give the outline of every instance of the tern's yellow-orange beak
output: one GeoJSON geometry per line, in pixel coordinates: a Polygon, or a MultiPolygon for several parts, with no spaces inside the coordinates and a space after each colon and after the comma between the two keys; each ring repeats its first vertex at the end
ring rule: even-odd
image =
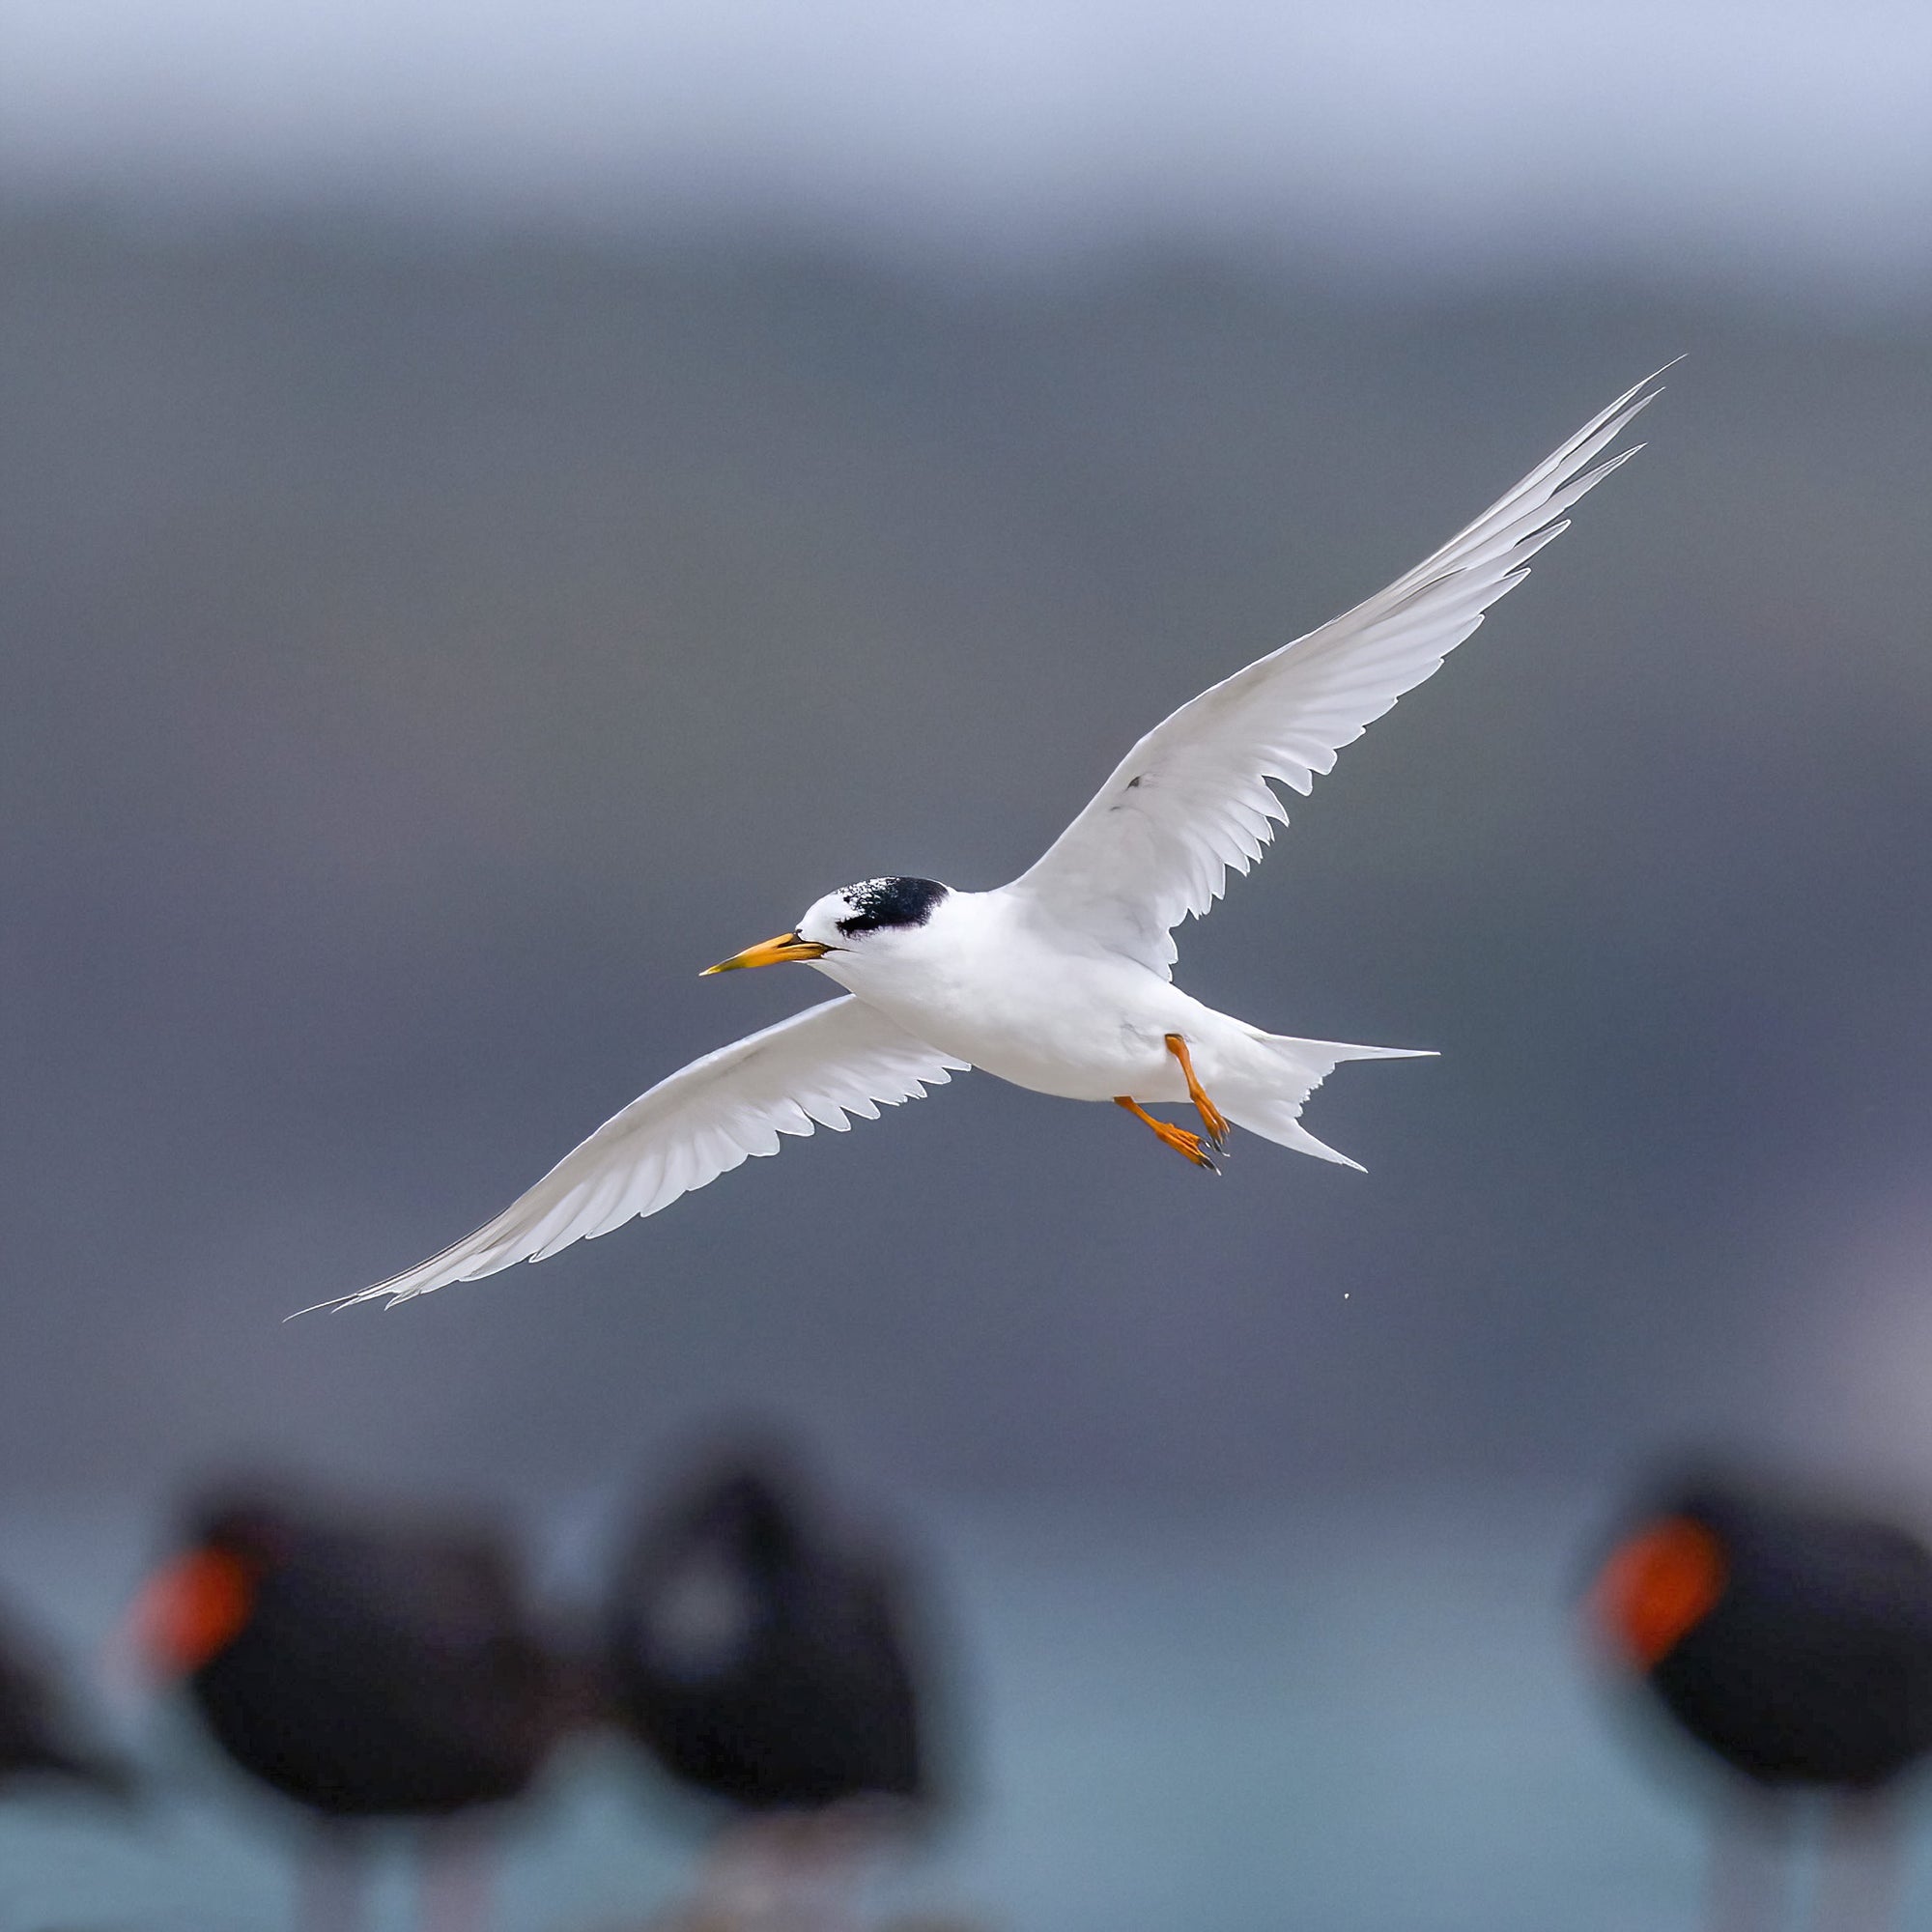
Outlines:
{"type": "Polygon", "coordinates": [[[764,966],[790,961],[807,961],[824,956],[831,949],[825,945],[802,939],[795,930],[762,942],[704,970],[700,978],[738,969],[764,966]]]}

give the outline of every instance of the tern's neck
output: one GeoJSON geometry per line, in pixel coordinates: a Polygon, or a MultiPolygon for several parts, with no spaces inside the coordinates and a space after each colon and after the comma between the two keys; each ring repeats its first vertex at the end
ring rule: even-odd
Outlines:
{"type": "Polygon", "coordinates": [[[1004,949],[1003,910],[998,894],[953,892],[933,908],[929,918],[918,924],[878,929],[811,962],[815,969],[848,990],[891,1009],[902,1001],[980,977],[986,960],[997,957],[1004,949]]]}

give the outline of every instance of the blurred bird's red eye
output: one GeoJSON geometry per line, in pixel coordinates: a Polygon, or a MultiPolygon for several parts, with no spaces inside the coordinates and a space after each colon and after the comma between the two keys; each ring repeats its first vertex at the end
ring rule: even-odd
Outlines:
{"type": "Polygon", "coordinates": [[[1662,1660],[1715,1607],[1724,1589],[1727,1568],[1721,1543],[1710,1529],[1687,1518],[1671,1518],[1639,1532],[1614,1550],[1605,1565],[1592,1594],[1591,1606],[1598,1629],[1638,1668],[1647,1669],[1662,1660]]]}
{"type": "Polygon", "coordinates": [[[204,1548],[187,1553],[153,1577],[137,1598],[130,1621],[142,1654],[170,1674],[189,1674],[228,1646],[247,1623],[253,1605],[256,1582],[254,1568],[233,1553],[204,1548]]]}

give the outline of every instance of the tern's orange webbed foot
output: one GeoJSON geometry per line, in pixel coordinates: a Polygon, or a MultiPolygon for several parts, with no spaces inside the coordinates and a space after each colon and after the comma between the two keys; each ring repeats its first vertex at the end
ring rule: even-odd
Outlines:
{"type": "Polygon", "coordinates": [[[1178,1151],[1197,1166],[1218,1173],[1218,1168],[1204,1145],[1201,1136],[1151,1116],[1129,1096],[1116,1096],[1116,1104],[1131,1112],[1149,1127],[1164,1144],[1178,1151]]]}
{"type": "Polygon", "coordinates": [[[1164,1036],[1167,1050],[1179,1061],[1186,1081],[1190,1097],[1204,1124],[1208,1140],[1217,1151],[1225,1146],[1231,1123],[1205,1092],[1195,1074],[1185,1038],[1177,1033],[1164,1036]]]}

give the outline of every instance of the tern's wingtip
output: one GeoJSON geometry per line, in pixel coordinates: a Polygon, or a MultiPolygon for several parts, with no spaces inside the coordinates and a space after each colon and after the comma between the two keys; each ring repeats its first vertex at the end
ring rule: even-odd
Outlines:
{"type": "MultiPolygon", "coordinates": [[[[368,1300],[380,1291],[365,1290],[347,1295],[333,1298],[295,1311],[281,1319],[284,1324],[305,1316],[321,1312],[338,1313],[368,1300]]],[[[390,1301],[389,1306],[396,1306],[396,1300],[409,1298],[401,1295],[390,1301]]]]}
{"type": "Polygon", "coordinates": [[[282,1318],[283,1325],[309,1315],[327,1310],[337,1310],[345,1305],[345,1298],[336,1298],[308,1306],[291,1313],[282,1318]]]}

